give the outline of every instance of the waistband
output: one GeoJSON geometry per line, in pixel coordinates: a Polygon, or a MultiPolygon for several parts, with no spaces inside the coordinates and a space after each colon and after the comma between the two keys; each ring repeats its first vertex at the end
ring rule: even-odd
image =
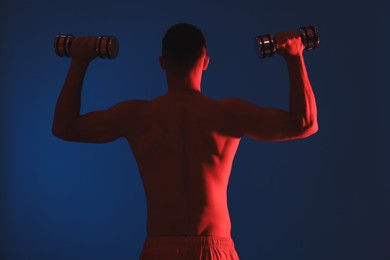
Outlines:
{"type": "Polygon", "coordinates": [[[234,248],[234,241],[230,238],[225,237],[207,236],[159,236],[157,237],[148,237],[145,242],[144,245],[145,248],[157,248],[162,247],[167,248],[172,247],[176,248],[179,247],[186,247],[184,248],[193,247],[209,247],[230,248],[234,248]]]}

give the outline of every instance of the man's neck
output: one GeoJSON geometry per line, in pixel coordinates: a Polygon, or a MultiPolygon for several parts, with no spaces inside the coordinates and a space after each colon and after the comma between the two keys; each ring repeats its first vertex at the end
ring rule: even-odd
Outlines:
{"type": "Polygon", "coordinates": [[[194,71],[194,72],[186,74],[187,75],[178,75],[170,73],[167,73],[168,92],[171,93],[185,94],[196,93],[200,93],[201,91],[201,85],[202,71],[198,72],[194,71]]]}

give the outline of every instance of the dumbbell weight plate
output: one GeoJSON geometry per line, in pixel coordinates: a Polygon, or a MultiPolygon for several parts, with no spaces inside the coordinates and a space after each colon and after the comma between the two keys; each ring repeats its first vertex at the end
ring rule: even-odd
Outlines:
{"type": "Polygon", "coordinates": [[[57,34],[54,43],[54,49],[56,54],[61,57],[65,57],[63,56],[69,57],[71,56],[70,49],[72,41],[74,37],[73,35],[69,34],[59,34],[58,36],[57,34]]]}
{"type": "Polygon", "coordinates": [[[276,51],[276,46],[273,37],[270,35],[269,34],[265,35],[257,36],[255,42],[256,50],[261,58],[270,57],[272,57],[276,51]]]}
{"type": "Polygon", "coordinates": [[[98,55],[102,58],[106,58],[113,59],[117,57],[119,49],[119,43],[116,37],[112,36],[99,36],[97,40],[96,51],[98,55]]]}
{"type": "Polygon", "coordinates": [[[320,42],[317,28],[313,26],[308,26],[306,27],[301,27],[300,29],[301,37],[302,41],[305,46],[305,50],[309,50],[314,48],[318,46],[320,42]]]}

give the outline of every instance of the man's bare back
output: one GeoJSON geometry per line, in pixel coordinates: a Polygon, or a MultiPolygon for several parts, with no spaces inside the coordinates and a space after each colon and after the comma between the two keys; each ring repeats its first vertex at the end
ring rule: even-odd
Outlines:
{"type": "Polygon", "coordinates": [[[221,237],[230,237],[230,220],[227,205],[227,187],[233,159],[237,149],[240,139],[237,133],[232,132],[232,127],[226,112],[221,104],[214,100],[200,94],[191,93],[184,95],[174,95],[168,94],[143,104],[139,110],[139,120],[126,136],[136,159],[143,182],[147,199],[148,218],[147,223],[149,236],[173,235],[213,235],[221,237]]]}
{"type": "MultiPolygon", "coordinates": [[[[99,143],[110,142],[122,137],[127,139],[137,162],[147,199],[147,237],[141,259],[161,259],[163,254],[168,260],[188,254],[194,254],[194,259],[203,254],[214,254],[217,260],[222,255],[230,255],[230,259],[238,259],[231,238],[231,227],[227,199],[227,188],[233,160],[242,136],[246,135],[257,140],[270,141],[281,141],[308,137],[318,130],[316,102],[307,73],[302,53],[304,48],[299,35],[295,33],[281,33],[274,35],[278,43],[278,53],[282,55],[287,63],[290,79],[290,111],[274,108],[263,108],[244,100],[232,98],[214,100],[201,94],[201,86],[202,72],[207,69],[209,61],[203,41],[196,51],[185,55],[184,64],[182,53],[174,59],[175,46],[183,37],[167,36],[167,44],[163,44],[163,54],[159,59],[161,67],[166,73],[168,89],[167,94],[149,101],[130,100],[118,104],[109,109],[80,115],[81,93],[84,77],[90,62],[97,56],[94,47],[95,37],[77,37],[72,44],[72,62],[62,90],[57,102],[53,125],[53,134],[62,139],[70,141],[99,143]],[[191,251],[194,244],[199,245],[195,251],[191,251]],[[188,237],[196,238],[188,241],[188,237]]],[[[196,28],[195,33],[189,41],[182,43],[177,49],[191,47],[195,41],[203,38],[196,28]]],[[[184,25],[190,32],[194,33],[193,26],[184,25]]],[[[183,26],[179,25],[175,30],[179,33],[183,26]]]]}

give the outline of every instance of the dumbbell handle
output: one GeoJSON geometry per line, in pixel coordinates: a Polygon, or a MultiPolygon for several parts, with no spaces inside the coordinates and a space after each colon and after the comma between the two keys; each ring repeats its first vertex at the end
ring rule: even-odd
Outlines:
{"type": "MultiPolygon", "coordinates": [[[[96,38],[96,45],[95,49],[99,57],[113,59],[117,57],[119,49],[119,42],[115,36],[100,36],[96,38]]],[[[76,36],[69,34],[60,34],[56,36],[54,42],[54,49],[56,54],[61,57],[71,57],[71,47],[72,43],[76,36]]]]}
{"type": "MultiPolygon", "coordinates": [[[[267,35],[262,35],[255,37],[255,43],[257,52],[258,50],[259,57],[263,58],[272,56],[276,53],[277,49],[277,44],[272,35],[266,34],[267,35]]],[[[318,46],[320,42],[317,28],[313,26],[309,26],[305,27],[300,27],[300,34],[302,42],[305,46],[305,50],[309,50],[314,48],[318,46]]]]}

